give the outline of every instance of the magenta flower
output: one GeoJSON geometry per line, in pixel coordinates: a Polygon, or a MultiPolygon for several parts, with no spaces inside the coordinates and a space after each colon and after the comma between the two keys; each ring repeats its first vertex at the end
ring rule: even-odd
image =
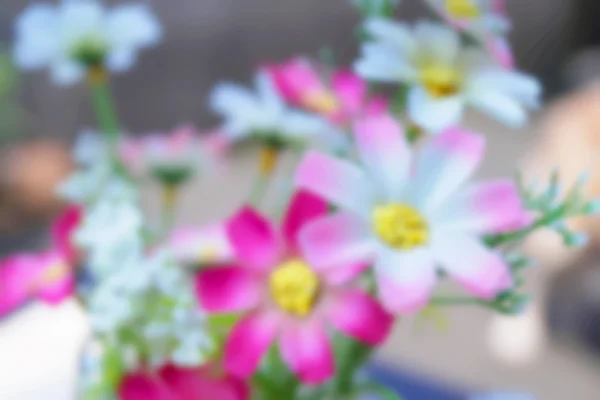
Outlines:
{"type": "Polygon", "coordinates": [[[14,255],[0,262],[0,316],[13,311],[33,298],[37,298],[49,304],[57,304],[72,295],[75,287],[74,269],[79,259],[79,252],[73,241],[74,230],[79,226],[82,216],[81,206],[71,205],[53,222],[51,229],[51,235],[53,247],[49,250],[37,253],[26,253],[14,255]]]}
{"type": "Polygon", "coordinates": [[[65,209],[54,222],[51,227],[51,235],[54,248],[61,252],[71,264],[76,265],[80,259],[79,250],[75,244],[73,238],[75,230],[80,226],[83,215],[83,210],[81,206],[77,205],[71,205],[65,209]]]}
{"type": "Polygon", "coordinates": [[[327,116],[333,122],[339,125],[351,123],[360,116],[382,113],[387,109],[387,101],[381,97],[369,98],[367,85],[365,81],[349,70],[338,70],[334,72],[330,83],[325,81],[314,66],[305,58],[296,58],[282,64],[270,66],[268,69],[280,93],[289,103],[327,116]]]}
{"type": "Polygon", "coordinates": [[[119,399],[124,400],[246,400],[250,398],[249,389],[246,383],[234,377],[215,372],[211,366],[199,368],[182,368],[168,365],[162,368],[155,373],[136,373],[125,376],[119,387],[119,399]]]}
{"type": "Polygon", "coordinates": [[[299,187],[324,197],[339,207],[339,211],[311,223],[301,233],[300,242],[303,254],[312,265],[324,271],[344,263],[373,262],[380,299],[389,312],[406,313],[420,309],[427,303],[437,278],[438,266],[473,294],[489,300],[512,286],[512,276],[509,268],[498,251],[489,248],[481,241],[484,235],[521,227],[530,221],[530,216],[524,209],[516,187],[511,181],[501,180],[465,185],[481,161],[484,151],[484,137],[453,128],[433,139],[417,154],[411,149],[399,124],[389,116],[366,118],[356,125],[355,138],[362,167],[323,154],[313,153],[305,157],[298,170],[296,181],[299,187]]]}
{"type": "Polygon", "coordinates": [[[203,308],[210,313],[245,313],[229,335],[225,346],[224,365],[226,370],[237,376],[248,378],[255,372],[267,350],[274,342],[278,342],[282,359],[305,384],[319,384],[330,378],[334,372],[334,361],[328,331],[331,327],[369,345],[379,345],[387,336],[392,325],[392,319],[373,298],[363,291],[351,285],[351,280],[364,268],[362,264],[346,265],[342,274],[325,272],[309,264],[298,245],[298,234],[307,222],[326,215],[328,206],[321,200],[309,194],[300,192],[294,198],[287,213],[280,233],[265,219],[249,208],[242,209],[230,222],[227,231],[240,264],[199,271],[197,278],[197,294],[203,308]]]}
{"type": "Polygon", "coordinates": [[[8,258],[0,263],[0,316],[13,311],[31,299],[36,298],[48,304],[58,304],[73,294],[75,283],[74,273],[68,261],[62,253],[54,250],[46,251],[46,252],[16,255],[8,258]]]}

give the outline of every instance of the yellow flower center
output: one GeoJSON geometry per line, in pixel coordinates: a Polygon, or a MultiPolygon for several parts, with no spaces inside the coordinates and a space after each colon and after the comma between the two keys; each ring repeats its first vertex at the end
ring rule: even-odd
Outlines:
{"type": "Polygon", "coordinates": [[[446,7],[447,11],[452,17],[462,19],[474,19],[480,16],[481,12],[478,6],[475,2],[475,0],[445,0],[446,7]]]}
{"type": "Polygon", "coordinates": [[[279,266],[270,276],[270,289],[272,297],[277,305],[285,311],[296,316],[306,316],[311,312],[317,299],[319,294],[320,284],[318,277],[308,265],[304,261],[297,259],[292,259],[279,266]]]}
{"type": "Polygon", "coordinates": [[[217,260],[219,256],[219,252],[215,246],[208,246],[201,249],[199,255],[200,263],[203,264],[208,264],[217,260]]]}
{"type": "Polygon", "coordinates": [[[35,291],[42,287],[47,285],[51,285],[59,281],[64,278],[67,274],[69,269],[68,265],[62,262],[58,262],[45,269],[30,285],[29,290],[35,291]]]}
{"type": "Polygon", "coordinates": [[[339,106],[339,102],[334,95],[326,91],[318,91],[307,94],[303,99],[304,106],[309,109],[315,112],[323,114],[330,114],[338,110],[339,106]]]}
{"type": "Polygon", "coordinates": [[[373,213],[373,228],[377,236],[384,242],[391,247],[400,250],[409,250],[427,243],[429,238],[429,228],[427,222],[419,212],[414,208],[405,204],[389,204],[391,205],[380,206],[375,209],[373,213]]]}
{"type": "Polygon", "coordinates": [[[458,70],[452,67],[436,65],[431,65],[423,68],[420,73],[420,78],[421,82],[431,96],[435,98],[441,98],[455,95],[459,92],[461,84],[461,76],[458,70]]]}

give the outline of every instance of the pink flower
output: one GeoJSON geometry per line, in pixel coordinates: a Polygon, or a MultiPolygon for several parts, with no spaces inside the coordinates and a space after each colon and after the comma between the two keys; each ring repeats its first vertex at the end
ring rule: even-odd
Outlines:
{"type": "Polygon", "coordinates": [[[242,209],[228,224],[228,232],[239,263],[224,267],[201,270],[197,276],[197,293],[202,307],[209,313],[228,313],[245,312],[230,334],[225,345],[224,365],[226,370],[237,376],[248,378],[254,373],[269,347],[277,340],[283,360],[305,384],[319,384],[330,378],[334,372],[334,361],[327,331],[329,326],[369,345],[379,345],[387,336],[392,325],[392,319],[373,298],[361,290],[352,286],[351,281],[365,268],[363,264],[348,265],[339,273],[327,273],[310,265],[298,245],[298,234],[308,221],[327,215],[327,205],[319,199],[301,191],[294,198],[279,232],[264,218],[249,208],[242,209]]]}
{"type": "Polygon", "coordinates": [[[184,125],[166,134],[156,133],[140,138],[127,138],[120,145],[120,154],[125,164],[134,175],[143,176],[154,174],[159,178],[166,177],[173,177],[177,179],[184,180],[192,176],[199,170],[208,169],[214,165],[226,151],[229,145],[224,135],[217,131],[206,132],[201,138],[196,128],[190,125],[184,125]]]}
{"type": "Polygon", "coordinates": [[[228,238],[225,224],[221,223],[216,223],[198,228],[192,227],[179,228],[172,233],[168,246],[171,249],[177,260],[185,264],[200,265],[213,264],[224,264],[232,261],[234,256],[233,251],[228,238]]]}
{"type": "Polygon", "coordinates": [[[281,95],[290,103],[327,116],[333,122],[339,125],[344,125],[350,123],[358,116],[382,113],[387,109],[387,101],[380,97],[369,99],[367,84],[360,77],[348,70],[338,70],[334,72],[330,83],[326,82],[316,69],[307,59],[297,58],[281,64],[270,66],[268,69],[281,95]]]}
{"type": "Polygon", "coordinates": [[[169,365],[162,368],[155,373],[138,373],[126,375],[119,386],[119,399],[124,400],[246,400],[250,398],[249,389],[246,383],[238,379],[218,372],[211,366],[196,368],[182,368],[169,365]]]}
{"type": "Polygon", "coordinates": [[[59,251],[51,250],[46,252],[14,255],[0,263],[0,315],[13,311],[31,299],[36,298],[50,304],[58,304],[73,294],[75,283],[74,273],[68,259],[59,251]]]}
{"type": "Polygon", "coordinates": [[[512,285],[512,273],[499,252],[487,247],[482,241],[484,235],[514,229],[529,223],[530,217],[524,208],[516,187],[510,180],[499,180],[465,185],[483,158],[484,138],[455,128],[433,138],[418,154],[413,154],[400,125],[389,115],[364,119],[355,125],[355,137],[361,166],[318,153],[311,153],[304,158],[297,172],[296,182],[299,187],[324,197],[340,208],[338,212],[313,222],[304,229],[300,236],[301,249],[307,260],[318,269],[326,271],[345,263],[373,262],[380,300],[390,312],[407,313],[420,309],[426,304],[437,278],[438,266],[474,295],[490,300],[512,285]]]}
{"type": "Polygon", "coordinates": [[[51,234],[53,242],[53,247],[63,254],[68,261],[74,265],[78,263],[79,259],[79,251],[73,240],[73,235],[76,229],[80,226],[83,214],[83,210],[81,206],[77,205],[71,205],[65,209],[53,223],[51,229],[51,234]]]}
{"type": "Polygon", "coordinates": [[[503,66],[509,69],[514,69],[514,59],[509,45],[506,36],[510,28],[510,23],[506,13],[505,0],[427,0],[428,4],[449,24],[456,29],[466,33],[478,40],[487,48],[489,53],[503,66]]]}

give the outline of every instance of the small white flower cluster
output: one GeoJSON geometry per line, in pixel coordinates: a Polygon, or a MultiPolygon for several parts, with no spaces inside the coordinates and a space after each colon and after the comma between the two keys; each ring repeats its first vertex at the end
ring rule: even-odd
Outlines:
{"type": "Polygon", "coordinates": [[[141,360],[157,365],[168,363],[189,366],[202,365],[213,346],[211,338],[206,334],[205,317],[197,304],[187,272],[177,264],[171,253],[165,249],[156,249],[149,255],[145,250],[144,229],[144,217],[139,202],[139,195],[133,181],[116,172],[107,148],[99,136],[88,132],[80,137],[75,146],[74,155],[81,168],[61,188],[61,194],[71,201],[84,204],[84,213],[81,224],[74,234],[74,240],[86,254],[86,271],[89,275],[88,285],[79,284],[79,288],[87,307],[93,331],[105,346],[119,349],[123,355],[123,362],[127,368],[135,369],[141,360]]]}
{"type": "Polygon", "coordinates": [[[155,254],[123,265],[94,290],[89,300],[90,313],[93,329],[99,334],[105,334],[110,342],[120,348],[135,348],[131,368],[137,367],[137,361],[142,358],[157,366],[169,363],[186,366],[197,366],[203,363],[213,347],[212,339],[206,334],[206,319],[196,302],[191,285],[184,269],[175,264],[170,253],[161,249],[155,254]]]}

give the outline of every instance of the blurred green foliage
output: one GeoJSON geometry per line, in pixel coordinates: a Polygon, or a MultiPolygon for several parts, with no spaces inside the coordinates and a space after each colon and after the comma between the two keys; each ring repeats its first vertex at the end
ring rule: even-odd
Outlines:
{"type": "Polygon", "coordinates": [[[25,114],[22,108],[18,105],[16,97],[18,93],[19,85],[19,77],[16,69],[12,62],[10,54],[5,51],[0,51],[0,145],[13,140],[22,132],[25,114]]]}

